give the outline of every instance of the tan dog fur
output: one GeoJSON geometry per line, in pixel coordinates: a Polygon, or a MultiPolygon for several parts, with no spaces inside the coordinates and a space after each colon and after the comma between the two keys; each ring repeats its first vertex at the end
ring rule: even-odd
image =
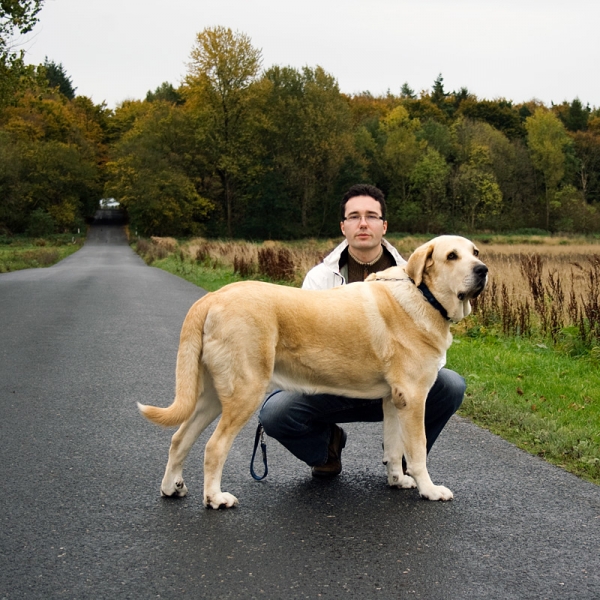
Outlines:
{"type": "Polygon", "coordinates": [[[206,446],[204,465],[204,504],[211,508],[234,507],[238,502],[234,496],[220,489],[222,469],[234,439],[251,417],[270,389],[298,390],[308,393],[331,393],[357,398],[384,398],[384,457],[390,486],[417,487],[421,496],[431,500],[449,500],[454,496],[448,488],[434,485],[427,472],[424,415],[426,397],[436,378],[439,366],[452,340],[448,323],[416,287],[423,280],[455,323],[471,312],[469,300],[479,294],[485,286],[487,269],[477,257],[478,252],[472,242],[457,236],[441,236],[416,249],[404,267],[394,267],[369,277],[367,281],[322,291],[310,291],[259,282],[237,282],[207,295],[194,304],[183,322],[176,366],[176,395],[173,404],[166,408],[139,405],[140,410],[150,421],[167,426],[181,425],[173,437],[160,493],[167,496],[184,496],[187,492],[182,475],[184,461],[201,432],[221,413],[221,420],[206,446]],[[406,460],[411,477],[402,473],[402,455],[406,460]]]}

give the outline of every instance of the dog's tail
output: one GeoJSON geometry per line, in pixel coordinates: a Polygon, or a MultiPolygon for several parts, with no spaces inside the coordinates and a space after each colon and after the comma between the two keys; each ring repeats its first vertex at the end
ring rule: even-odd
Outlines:
{"type": "Polygon", "coordinates": [[[163,408],[138,403],[138,407],[141,413],[152,422],[165,426],[176,426],[188,420],[196,408],[198,399],[204,388],[203,373],[201,362],[202,343],[204,323],[211,304],[206,296],[194,304],[187,314],[182,327],[176,366],[176,392],[174,401],[169,407],[163,408]]]}

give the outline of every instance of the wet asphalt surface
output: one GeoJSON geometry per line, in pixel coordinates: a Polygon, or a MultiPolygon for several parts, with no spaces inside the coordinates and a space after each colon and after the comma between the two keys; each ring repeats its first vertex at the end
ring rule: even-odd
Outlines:
{"type": "Polygon", "coordinates": [[[239,497],[240,507],[225,511],[206,510],[202,504],[202,451],[211,430],[204,433],[190,455],[185,472],[189,495],[182,499],[162,499],[158,491],[173,430],[160,429],[139,417],[135,401],[168,405],[173,397],[175,360],[180,328],[188,308],[204,293],[200,288],[145,264],[128,247],[121,227],[100,224],[92,228],[84,248],[52,268],[0,274],[0,600],[31,598],[393,598],[449,599],[454,598],[600,598],[600,489],[527,454],[461,418],[453,418],[429,456],[432,479],[453,489],[455,500],[446,504],[420,500],[416,491],[388,489],[381,460],[381,425],[349,424],[342,476],[330,482],[312,480],[309,469],[269,439],[269,477],[257,483],[248,474],[255,420],[237,438],[224,470],[223,488],[239,497]]]}

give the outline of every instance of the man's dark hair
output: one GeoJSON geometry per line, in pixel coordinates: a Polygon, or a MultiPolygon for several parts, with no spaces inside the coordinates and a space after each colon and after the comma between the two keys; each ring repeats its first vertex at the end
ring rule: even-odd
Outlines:
{"type": "Polygon", "coordinates": [[[349,188],[349,189],[343,197],[340,206],[340,214],[342,222],[345,218],[345,208],[346,204],[351,198],[359,196],[367,196],[372,198],[380,203],[382,216],[385,221],[387,208],[383,192],[378,188],[369,184],[356,184],[349,188]]]}

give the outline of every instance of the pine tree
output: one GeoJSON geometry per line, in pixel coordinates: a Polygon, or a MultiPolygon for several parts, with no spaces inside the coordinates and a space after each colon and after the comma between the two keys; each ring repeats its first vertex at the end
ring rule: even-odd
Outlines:
{"type": "Polygon", "coordinates": [[[75,97],[75,92],[77,88],[73,88],[72,79],[67,74],[65,69],[61,63],[57,64],[46,57],[43,66],[44,74],[51,88],[58,88],[59,92],[63,94],[67,98],[72,101],[75,97]]]}

